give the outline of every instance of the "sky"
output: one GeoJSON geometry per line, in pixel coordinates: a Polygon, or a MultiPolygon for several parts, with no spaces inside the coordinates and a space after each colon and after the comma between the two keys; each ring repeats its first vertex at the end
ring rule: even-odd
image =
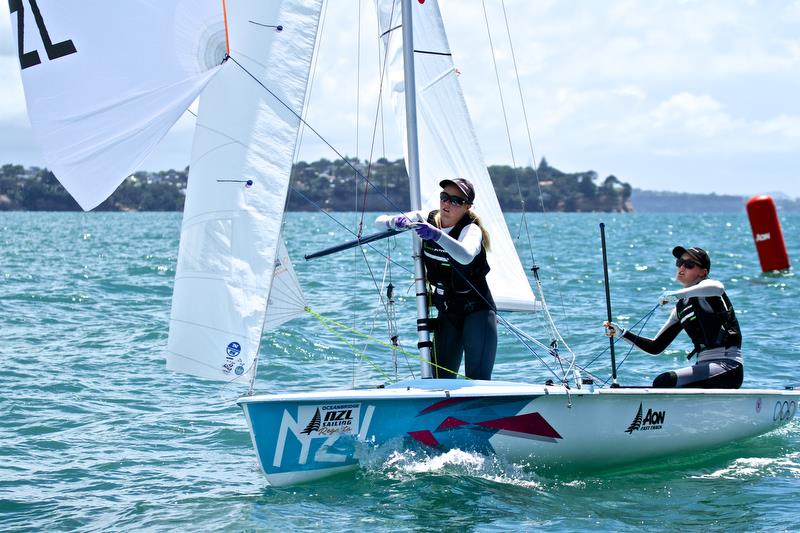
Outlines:
{"type": "MultiPolygon", "coordinates": [[[[800,198],[800,0],[785,1],[729,0],[569,0],[439,0],[455,63],[486,163],[528,165],[545,157],[550,165],[566,172],[595,170],[601,179],[611,174],[639,189],[746,195],[769,193],[800,198]]],[[[328,0],[305,119],[343,154],[350,156],[400,158],[402,151],[388,108],[385,122],[374,128],[379,84],[374,8],[371,0],[328,0]],[[387,133],[373,140],[373,130],[387,133]]],[[[0,16],[0,163],[46,166],[30,131],[9,16],[0,16]]],[[[164,170],[188,165],[195,117],[187,112],[144,164],[142,170],[164,170]]],[[[320,139],[305,131],[298,156],[305,160],[337,157],[320,139]]]]}

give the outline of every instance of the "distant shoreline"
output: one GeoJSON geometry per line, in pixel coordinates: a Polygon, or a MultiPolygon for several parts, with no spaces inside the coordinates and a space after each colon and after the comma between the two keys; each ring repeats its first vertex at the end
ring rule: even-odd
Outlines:
{"type": "MultiPolygon", "coordinates": [[[[543,209],[548,212],[665,212],[708,213],[744,212],[748,196],[700,194],[635,189],[611,175],[601,181],[594,171],[565,173],[549,165],[544,157],[535,170],[530,167],[514,168],[498,164],[488,167],[501,207],[506,212],[538,212],[543,209]]],[[[294,164],[286,211],[352,211],[356,205],[367,211],[383,212],[409,209],[409,197],[404,160],[390,161],[381,158],[370,165],[354,159],[330,161],[324,159],[309,163],[301,161],[294,164]],[[369,189],[355,170],[362,176],[369,175],[373,186],[369,189]]],[[[81,211],[80,207],[46,168],[7,164],[0,167],[0,211],[81,211]]],[[[110,197],[94,211],[154,211],[182,211],[185,199],[188,169],[153,172],[138,172],[124,181],[110,197]]],[[[800,212],[800,200],[776,195],[774,199],[780,212],[800,212]]]]}

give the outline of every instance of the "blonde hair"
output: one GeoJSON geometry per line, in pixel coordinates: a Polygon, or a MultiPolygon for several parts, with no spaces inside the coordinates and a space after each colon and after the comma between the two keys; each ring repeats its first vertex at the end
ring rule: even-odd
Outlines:
{"type": "MultiPolygon", "coordinates": [[[[466,211],[466,216],[480,228],[482,235],[482,242],[484,249],[488,252],[491,246],[489,234],[485,227],[483,225],[478,215],[470,208],[466,211]]],[[[434,218],[434,222],[437,227],[441,229],[441,211],[437,211],[434,218]]]]}

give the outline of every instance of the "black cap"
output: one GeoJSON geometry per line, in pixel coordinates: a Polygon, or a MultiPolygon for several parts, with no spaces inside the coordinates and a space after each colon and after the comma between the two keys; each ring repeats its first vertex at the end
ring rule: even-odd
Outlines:
{"type": "Polygon", "coordinates": [[[466,197],[469,203],[471,204],[474,202],[475,196],[474,188],[471,182],[464,178],[455,178],[453,179],[447,179],[443,180],[439,183],[440,187],[444,188],[448,185],[453,185],[457,187],[466,197]]]}
{"type": "Polygon", "coordinates": [[[679,258],[684,254],[688,254],[693,259],[699,263],[701,267],[707,270],[710,270],[711,263],[709,255],[704,249],[697,247],[685,248],[681,246],[676,246],[672,251],[673,257],[679,258]]]}

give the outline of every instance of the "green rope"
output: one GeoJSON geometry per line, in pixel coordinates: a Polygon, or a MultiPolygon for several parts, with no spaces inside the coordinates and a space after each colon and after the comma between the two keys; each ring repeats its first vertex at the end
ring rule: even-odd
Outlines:
{"type": "MultiPolygon", "coordinates": [[[[448,369],[430,361],[427,361],[417,354],[409,352],[403,349],[376,338],[329,318],[325,317],[314,311],[307,305],[304,309],[321,323],[352,349],[355,355],[365,361],[386,378],[387,382],[392,382],[391,378],[367,356],[355,349],[352,344],[343,337],[331,324],[339,328],[355,335],[363,337],[383,346],[426,363],[438,369],[444,370],[448,372],[453,372],[448,369]]],[[[462,378],[471,379],[464,375],[456,372],[455,375],[462,378]]]]}

